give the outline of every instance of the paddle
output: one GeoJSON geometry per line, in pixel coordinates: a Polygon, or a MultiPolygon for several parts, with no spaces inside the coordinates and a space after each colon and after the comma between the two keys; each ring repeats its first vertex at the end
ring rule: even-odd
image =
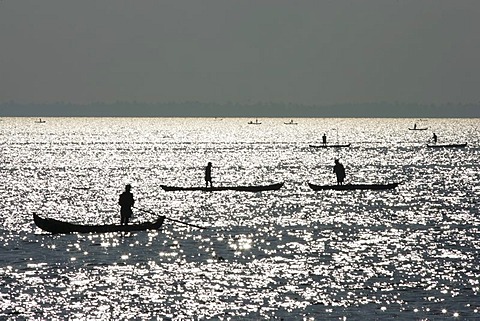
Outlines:
{"type": "MultiPolygon", "coordinates": [[[[203,229],[207,229],[207,227],[203,227],[198,225],[193,224],[184,222],[174,219],[166,217],[165,217],[166,219],[182,224],[198,228],[203,229]]],[[[151,211],[135,207],[137,209],[143,212],[155,215],[159,215],[151,211]]]]}

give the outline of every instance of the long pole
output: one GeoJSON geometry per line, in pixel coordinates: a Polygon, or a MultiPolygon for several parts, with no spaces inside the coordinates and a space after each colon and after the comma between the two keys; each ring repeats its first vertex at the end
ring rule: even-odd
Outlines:
{"type": "MultiPolygon", "coordinates": [[[[182,224],[198,228],[203,229],[207,229],[207,227],[203,227],[198,225],[193,224],[184,222],[174,219],[166,217],[165,217],[166,219],[182,224]]],[[[151,211],[147,210],[136,207],[135,208],[143,212],[155,215],[159,215],[151,211]]]]}

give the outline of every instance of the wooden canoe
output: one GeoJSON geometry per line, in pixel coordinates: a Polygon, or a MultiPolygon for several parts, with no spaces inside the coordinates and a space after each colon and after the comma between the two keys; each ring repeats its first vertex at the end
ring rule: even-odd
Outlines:
{"type": "Polygon", "coordinates": [[[33,215],[35,224],[43,230],[55,234],[65,234],[77,232],[80,233],[97,233],[120,232],[128,232],[150,230],[159,229],[162,225],[165,219],[165,216],[159,216],[155,222],[151,223],[150,222],[138,224],[122,225],[110,224],[112,225],[80,225],[47,218],[43,218],[34,213],[33,215]]]}
{"type": "Polygon", "coordinates": [[[335,148],[350,147],[351,144],[349,143],[350,144],[345,144],[329,145],[308,145],[312,148],[335,148]]]}
{"type": "Polygon", "coordinates": [[[172,186],[160,185],[163,190],[168,191],[203,191],[207,192],[220,191],[226,191],[230,190],[233,191],[252,192],[256,192],[276,190],[280,189],[284,184],[284,182],[270,185],[258,186],[235,186],[227,187],[229,186],[207,187],[180,187],[172,186]]]}
{"type": "Polygon", "coordinates": [[[384,190],[396,188],[399,184],[400,183],[384,184],[357,184],[335,185],[316,185],[309,183],[308,182],[309,187],[314,190],[384,190]]]}
{"type": "Polygon", "coordinates": [[[462,143],[464,144],[436,144],[430,145],[432,144],[427,144],[427,147],[432,148],[462,148],[467,146],[467,143],[462,143]]]}

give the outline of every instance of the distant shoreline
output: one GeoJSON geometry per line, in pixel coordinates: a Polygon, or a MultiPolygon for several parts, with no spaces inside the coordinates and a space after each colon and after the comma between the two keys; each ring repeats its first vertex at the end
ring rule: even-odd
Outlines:
{"type": "Polygon", "coordinates": [[[237,104],[233,103],[223,104],[192,102],[178,103],[147,103],[129,102],[78,104],[64,103],[44,104],[23,104],[12,102],[0,104],[0,117],[169,117],[246,118],[250,117],[259,118],[480,118],[480,105],[474,104],[460,104],[428,105],[401,103],[382,103],[342,104],[319,106],[310,106],[295,104],[263,103],[255,104],[237,104]]]}

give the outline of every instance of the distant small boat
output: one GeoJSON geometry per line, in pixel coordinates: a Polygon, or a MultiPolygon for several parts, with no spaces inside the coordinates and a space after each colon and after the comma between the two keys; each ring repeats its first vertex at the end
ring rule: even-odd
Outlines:
{"type": "Polygon", "coordinates": [[[41,119],[40,117],[37,121],[34,122],[37,123],[45,123],[46,121],[41,119]]]}
{"type": "Polygon", "coordinates": [[[348,144],[342,144],[326,145],[308,145],[312,148],[337,148],[350,147],[351,144],[350,143],[348,144]]]}
{"type": "Polygon", "coordinates": [[[53,219],[46,218],[42,218],[36,214],[33,214],[35,224],[40,228],[45,231],[56,234],[65,234],[77,232],[80,233],[97,233],[120,232],[129,232],[160,229],[165,219],[165,216],[159,216],[155,222],[151,223],[147,222],[147,223],[124,225],[118,225],[114,224],[106,225],[81,225],[69,223],[53,219]]]}
{"type": "Polygon", "coordinates": [[[308,182],[309,187],[314,190],[369,190],[384,190],[396,188],[399,184],[400,183],[384,184],[357,184],[335,185],[316,185],[309,183],[308,182]]]}
{"type": "Polygon", "coordinates": [[[292,121],[294,120],[290,120],[290,122],[284,122],[284,124],[289,125],[296,125],[299,123],[292,121]]]}
{"type": "Polygon", "coordinates": [[[225,191],[229,190],[233,191],[252,192],[256,192],[276,190],[280,189],[284,184],[284,182],[270,185],[258,186],[236,186],[226,187],[228,186],[220,187],[222,186],[216,187],[180,187],[172,186],[160,185],[163,190],[168,191],[203,191],[207,192],[220,191],[225,191]]]}
{"type": "Polygon", "coordinates": [[[72,189],[79,190],[87,190],[91,189],[91,187],[85,186],[86,187],[80,186],[73,186],[72,189]]]}
{"type": "Polygon", "coordinates": [[[424,128],[409,128],[407,129],[412,130],[423,131],[428,129],[428,127],[424,128]]]}
{"type": "Polygon", "coordinates": [[[256,119],[255,122],[251,121],[248,122],[248,124],[258,125],[263,124],[257,120],[259,119],[256,119]]]}
{"type": "Polygon", "coordinates": [[[464,144],[431,144],[427,144],[427,147],[432,148],[462,148],[467,146],[467,143],[462,143],[464,144]]]}

